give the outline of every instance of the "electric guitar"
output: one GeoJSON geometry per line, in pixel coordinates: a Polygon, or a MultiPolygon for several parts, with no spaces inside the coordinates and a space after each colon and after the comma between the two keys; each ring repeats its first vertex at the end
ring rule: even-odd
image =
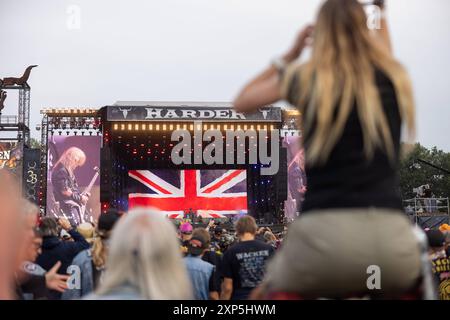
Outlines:
{"type": "MultiPolygon", "coordinates": [[[[84,223],[85,222],[86,204],[79,204],[72,200],[67,200],[69,201],[64,201],[64,203],[73,205],[74,206],[78,207],[79,211],[80,219],[81,219],[80,223],[84,223]]],[[[96,172],[95,173],[89,184],[84,190],[81,194],[81,196],[85,196],[89,194],[95,182],[99,175],[100,171],[98,167],[97,166],[92,169],[96,172]]]]}

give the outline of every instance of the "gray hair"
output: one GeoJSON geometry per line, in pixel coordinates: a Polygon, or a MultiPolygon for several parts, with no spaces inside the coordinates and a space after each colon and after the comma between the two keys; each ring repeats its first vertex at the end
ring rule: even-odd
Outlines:
{"type": "Polygon", "coordinates": [[[119,220],[112,233],[104,280],[97,291],[98,295],[105,295],[124,285],[130,285],[135,288],[143,299],[171,300],[188,299],[192,298],[192,290],[189,278],[183,262],[181,253],[177,239],[175,228],[163,213],[153,210],[140,208],[132,210],[123,218],[119,220]]]}
{"type": "Polygon", "coordinates": [[[61,228],[58,223],[56,219],[52,217],[44,217],[41,222],[40,227],[40,229],[42,236],[59,236],[60,232],[61,232],[61,228]]]}

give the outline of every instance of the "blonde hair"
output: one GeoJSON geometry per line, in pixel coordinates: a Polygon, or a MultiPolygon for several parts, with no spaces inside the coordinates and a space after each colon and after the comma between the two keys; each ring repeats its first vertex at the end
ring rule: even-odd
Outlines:
{"type": "Polygon", "coordinates": [[[117,288],[124,285],[130,285],[135,288],[143,299],[175,300],[192,298],[192,291],[190,281],[179,251],[175,228],[162,212],[141,208],[132,210],[118,222],[112,233],[106,270],[104,279],[97,293],[101,295],[111,293],[117,288]]]}
{"type": "Polygon", "coordinates": [[[80,149],[76,147],[71,147],[65,151],[60,158],[56,163],[54,166],[55,169],[59,164],[61,164],[67,169],[68,169],[70,174],[73,175],[73,170],[77,167],[84,165],[84,164],[86,160],[86,156],[84,152],[80,149]]]}
{"type": "Polygon", "coordinates": [[[92,252],[92,259],[95,266],[99,269],[103,268],[105,266],[106,262],[108,247],[105,242],[110,236],[111,231],[96,230],[91,252],[92,252]]]}
{"type": "Polygon", "coordinates": [[[366,23],[366,16],[362,5],[356,0],[329,0],[324,3],[319,12],[314,32],[314,40],[312,56],[309,62],[299,66],[293,66],[289,68],[282,84],[283,95],[287,96],[292,78],[296,75],[299,82],[298,106],[307,107],[304,120],[304,129],[306,134],[311,133],[311,139],[306,157],[308,162],[325,162],[343,132],[348,117],[355,102],[363,134],[364,151],[367,158],[371,158],[377,146],[385,151],[391,160],[394,160],[394,145],[375,80],[375,69],[380,70],[390,79],[394,86],[402,120],[407,126],[409,138],[413,138],[415,131],[415,112],[412,88],[408,74],[400,63],[396,61],[386,46],[371,35],[366,23]],[[314,132],[310,132],[314,120],[316,124],[314,132]]]}

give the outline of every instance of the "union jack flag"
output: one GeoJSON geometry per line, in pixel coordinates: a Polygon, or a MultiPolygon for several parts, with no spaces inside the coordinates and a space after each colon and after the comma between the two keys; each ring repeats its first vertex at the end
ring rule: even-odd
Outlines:
{"type": "Polygon", "coordinates": [[[228,214],[242,214],[247,213],[246,170],[169,170],[133,170],[128,172],[132,182],[132,190],[129,194],[129,208],[138,207],[154,207],[164,212],[171,218],[183,217],[184,213],[190,210],[203,217],[222,217],[228,214]]]}

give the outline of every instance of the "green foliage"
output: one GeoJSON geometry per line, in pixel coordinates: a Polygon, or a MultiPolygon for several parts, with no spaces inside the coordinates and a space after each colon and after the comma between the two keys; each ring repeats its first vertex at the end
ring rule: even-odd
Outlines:
{"type": "Polygon", "coordinates": [[[448,170],[450,170],[450,153],[439,150],[435,147],[428,149],[418,143],[413,146],[413,147],[411,152],[401,161],[400,172],[400,180],[402,195],[404,199],[409,199],[415,196],[413,189],[425,184],[430,184],[433,194],[437,197],[446,198],[450,196],[450,175],[423,163],[418,162],[417,159],[421,159],[429,162],[438,167],[448,170]]]}
{"type": "Polygon", "coordinates": [[[36,148],[40,149],[41,145],[40,141],[34,138],[31,138],[30,141],[30,148],[36,148]]]}

